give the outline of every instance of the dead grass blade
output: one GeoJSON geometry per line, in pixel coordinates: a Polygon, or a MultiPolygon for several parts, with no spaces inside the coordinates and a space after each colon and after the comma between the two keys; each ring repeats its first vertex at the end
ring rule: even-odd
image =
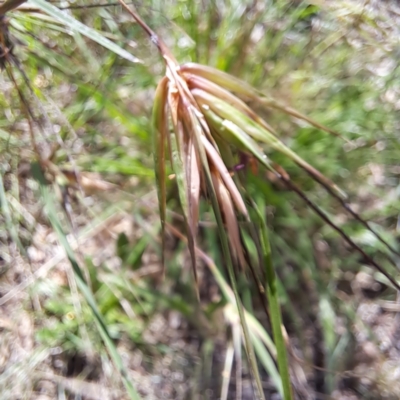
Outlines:
{"type": "Polygon", "coordinates": [[[191,217],[189,208],[189,192],[187,172],[188,172],[185,167],[184,161],[186,157],[182,147],[188,144],[183,143],[185,134],[182,122],[177,120],[176,133],[171,135],[171,140],[172,152],[174,163],[174,168],[180,201],[183,212],[184,219],[187,230],[189,251],[191,256],[192,267],[197,289],[199,289],[197,285],[198,281],[196,265],[196,259],[194,251],[195,245],[195,233],[193,229],[195,225],[190,218],[191,217]]]}
{"type": "Polygon", "coordinates": [[[228,237],[232,253],[236,262],[244,269],[247,264],[244,258],[240,236],[238,223],[230,195],[222,180],[221,176],[215,171],[211,170],[211,174],[216,194],[222,213],[223,219],[225,223],[228,237]]]}
{"type": "Polygon", "coordinates": [[[234,203],[238,210],[242,214],[246,217],[248,217],[248,212],[241,195],[234,182],[229,172],[220,156],[215,149],[209,142],[205,136],[201,136],[202,143],[204,146],[210,161],[218,171],[224,183],[230,194],[234,203]]]}

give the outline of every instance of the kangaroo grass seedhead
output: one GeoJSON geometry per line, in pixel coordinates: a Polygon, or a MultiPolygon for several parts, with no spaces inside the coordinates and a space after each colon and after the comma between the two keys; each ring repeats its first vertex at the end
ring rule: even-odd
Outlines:
{"type": "MultiPolygon", "coordinates": [[[[197,280],[195,255],[196,237],[199,214],[199,200],[201,194],[215,202],[218,206],[228,238],[232,257],[236,265],[243,267],[247,265],[242,248],[238,219],[248,220],[249,216],[247,208],[236,182],[232,177],[227,166],[233,160],[232,151],[253,157],[299,196],[331,226],[336,229],[353,248],[365,257],[365,253],[346,235],[291,181],[289,176],[279,165],[271,164],[261,145],[271,150],[280,152],[299,166],[317,182],[321,184],[354,217],[376,235],[391,251],[395,252],[368,224],[345,203],[346,195],[329,179],[286,146],[279,138],[276,131],[262,118],[246,104],[246,100],[251,100],[262,106],[283,112],[290,116],[302,119],[310,124],[336,136],[340,135],[297,111],[261,93],[246,83],[226,73],[211,67],[190,62],[180,66],[163,41],[121,0],[122,4],[145,31],[158,48],[165,61],[166,73],[159,83],[156,93],[153,111],[154,130],[153,135],[155,167],[163,238],[164,237],[166,209],[166,188],[165,165],[168,155],[175,174],[188,236],[188,242],[194,273],[197,280]]],[[[368,263],[373,265],[389,278],[395,287],[399,288],[397,282],[371,259],[367,258],[368,263]]]]}

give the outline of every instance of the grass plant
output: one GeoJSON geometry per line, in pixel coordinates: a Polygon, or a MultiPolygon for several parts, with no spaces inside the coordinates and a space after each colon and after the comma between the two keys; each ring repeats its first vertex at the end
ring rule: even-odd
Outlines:
{"type": "MultiPolygon", "coordinates": [[[[1,306],[4,311],[4,349],[20,321],[35,321],[25,353],[13,354],[20,362],[12,369],[6,355],[0,369],[7,371],[0,387],[6,398],[12,398],[9,382],[16,379],[22,397],[39,395],[44,376],[53,376],[51,398],[65,398],[67,392],[85,396],[85,389],[73,389],[74,378],[93,391],[92,381],[121,398],[268,398],[275,392],[285,399],[333,395],[345,384],[344,370],[357,368],[346,355],[363,334],[376,347],[380,340],[357,307],[366,306],[366,294],[381,289],[384,302],[393,301],[398,288],[397,191],[396,84],[396,28],[384,28],[391,5],[380,9],[367,5],[278,1],[274,2],[152,1],[151,5],[62,3],[8,0],[0,5],[0,54],[1,80],[0,147],[1,261],[1,306]],[[176,378],[164,378],[165,366],[177,372],[176,378]],[[48,365],[60,351],[59,369],[48,365]]],[[[366,396],[379,390],[358,383],[352,389],[366,396]]]]}

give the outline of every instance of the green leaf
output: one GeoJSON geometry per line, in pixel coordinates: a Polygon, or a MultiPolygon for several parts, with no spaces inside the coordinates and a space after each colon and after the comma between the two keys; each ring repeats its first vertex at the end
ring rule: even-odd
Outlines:
{"type": "Polygon", "coordinates": [[[62,11],[45,0],[29,0],[28,3],[39,8],[49,15],[66,25],[68,28],[89,38],[127,60],[134,63],[141,63],[142,61],[111,41],[95,30],[77,20],[66,12],[62,11]]]}
{"type": "Polygon", "coordinates": [[[271,250],[268,235],[268,230],[265,219],[255,203],[253,205],[256,212],[257,221],[260,227],[260,237],[261,241],[263,262],[265,267],[266,285],[266,289],[269,306],[270,316],[275,344],[277,352],[278,366],[282,381],[284,396],[284,400],[292,400],[293,398],[290,380],[288,360],[285,342],[282,331],[282,320],[277,289],[277,281],[272,261],[271,250]]]}

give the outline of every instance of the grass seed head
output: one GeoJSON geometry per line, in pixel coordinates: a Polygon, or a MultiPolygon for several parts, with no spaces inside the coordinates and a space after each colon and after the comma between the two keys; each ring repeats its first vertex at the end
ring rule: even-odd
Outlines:
{"type": "MultiPolygon", "coordinates": [[[[195,240],[199,215],[199,200],[201,192],[209,198],[205,181],[206,169],[212,171],[212,184],[230,241],[232,253],[239,264],[245,265],[241,248],[240,235],[237,218],[238,213],[248,218],[248,211],[241,194],[228,169],[221,154],[220,147],[235,148],[236,152],[248,154],[277,175],[282,176],[269,162],[259,143],[266,144],[270,150],[279,151],[305,170],[316,180],[334,188],[334,184],[281,142],[273,129],[244,102],[242,98],[253,98],[258,96],[256,90],[234,77],[210,67],[192,63],[179,66],[173,58],[166,56],[167,71],[157,90],[153,114],[155,129],[154,147],[156,167],[156,174],[162,219],[165,218],[166,180],[160,176],[165,173],[165,149],[168,144],[170,154],[174,153],[171,162],[177,178],[179,194],[187,227],[189,246],[193,247],[195,240]],[[170,124],[173,128],[175,145],[171,146],[170,124]]],[[[192,247],[192,258],[194,258],[194,251],[192,247]]]]}

